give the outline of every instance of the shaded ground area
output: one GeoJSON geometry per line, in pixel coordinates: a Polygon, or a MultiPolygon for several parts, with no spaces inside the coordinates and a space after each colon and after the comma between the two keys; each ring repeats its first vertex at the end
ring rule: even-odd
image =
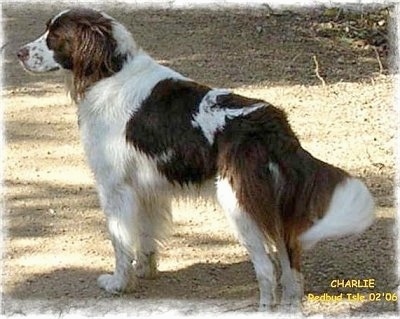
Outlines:
{"type": "MultiPolygon", "coordinates": [[[[81,310],[104,313],[123,311],[131,307],[138,313],[175,307],[189,313],[203,310],[230,311],[252,311],[257,307],[258,291],[252,267],[244,250],[235,240],[221,211],[208,202],[174,203],[175,232],[161,254],[159,279],[149,281],[140,279],[136,293],[117,297],[108,295],[96,287],[96,277],[102,273],[112,271],[113,255],[91,177],[86,165],[79,139],[74,107],[65,95],[60,75],[33,76],[23,72],[13,56],[17,48],[42,33],[46,21],[65,7],[50,4],[43,6],[6,4],[3,8],[6,38],[4,69],[5,75],[4,100],[6,104],[5,120],[7,139],[7,165],[5,177],[7,207],[5,220],[8,226],[3,277],[3,308],[6,313],[28,313],[34,310],[66,313],[81,310]]],[[[368,297],[371,293],[393,293],[399,284],[395,271],[394,204],[394,159],[393,150],[396,128],[396,117],[392,108],[393,76],[387,74],[391,58],[382,53],[378,59],[373,48],[358,47],[334,37],[322,36],[316,27],[328,19],[317,12],[272,14],[265,10],[226,9],[222,10],[135,10],[125,5],[115,5],[102,8],[126,25],[134,34],[136,40],[160,62],[204,83],[214,86],[231,88],[241,94],[264,99],[285,109],[294,128],[308,150],[322,159],[339,166],[364,179],[376,197],[378,218],[372,227],[360,237],[325,242],[306,254],[304,260],[306,292],[315,294],[360,293],[368,297]],[[330,287],[332,279],[364,279],[375,278],[376,288],[335,289],[330,287]],[[316,74],[314,55],[319,66],[319,74],[328,85],[323,86],[316,74]]],[[[352,314],[397,312],[396,303],[384,298],[378,301],[352,302],[314,302],[304,299],[304,313],[352,314]]]]}

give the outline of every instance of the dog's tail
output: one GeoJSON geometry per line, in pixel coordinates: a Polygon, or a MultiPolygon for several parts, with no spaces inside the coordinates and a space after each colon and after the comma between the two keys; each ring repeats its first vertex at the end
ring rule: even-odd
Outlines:
{"type": "Polygon", "coordinates": [[[361,233],[367,229],[372,224],[374,217],[374,202],[372,196],[363,182],[356,178],[350,177],[346,177],[341,183],[337,184],[330,200],[329,205],[322,218],[315,222],[315,224],[303,233],[299,237],[303,249],[309,249],[322,239],[338,237],[361,233]]]}
{"type": "Polygon", "coordinates": [[[283,220],[297,228],[297,236],[303,249],[309,249],[321,239],[336,238],[363,232],[372,224],[374,217],[374,201],[371,194],[363,182],[340,169],[317,159],[300,147],[288,163],[280,163],[283,179],[279,189],[278,199],[283,220]],[[285,164],[287,168],[285,174],[285,164]],[[304,228],[299,229],[299,225],[304,228]]]}

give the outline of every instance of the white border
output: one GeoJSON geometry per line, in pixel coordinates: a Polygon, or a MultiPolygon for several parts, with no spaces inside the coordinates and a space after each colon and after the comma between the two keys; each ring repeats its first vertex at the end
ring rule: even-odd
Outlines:
{"type": "MultiPolygon", "coordinates": [[[[87,4],[103,4],[107,5],[120,4],[127,4],[135,6],[139,8],[152,7],[159,7],[164,8],[166,7],[178,9],[176,8],[223,7],[234,7],[238,6],[243,7],[265,7],[267,6],[273,9],[276,9],[288,7],[313,7],[323,5],[327,7],[335,7],[344,5],[355,8],[360,8],[365,5],[382,6],[386,6],[390,4],[396,3],[400,0],[120,0],[116,1],[96,0],[60,0],[55,3],[58,4],[72,5],[87,4]]],[[[2,0],[2,3],[32,3],[55,4],[53,1],[47,2],[43,0],[2,0]]]]}
{"type": "MultiPolygon", "coordinates": [[[[396,141],[395,148],[396,171],[395,178],[395,184],[396,208],[397,216],[395,223],[394,231],[394,235],[397,239],[396,261],[397,263],[396,267],[398,279],[396,280],[400,280],[400,262],[399,258],[400,254],[400,239],[399,234],[400,230],[400,172],[399,168],[400,158],[400,126],[398,121],[397,125],[397,129],[395,141],[396,141]]],[[[398,3],[395,7],[395,16],[396,22],[391,31],[392,33],[393,31],[396,44],[395,53],[395,68],[398,72],[395,78],[395,95],[393,100],[394,104],[395,114],[397,115],[396,119],[400,119],[400,4],[398,3]]],[[[398,286],[397,295],[400,296],[400,286],[398,286]]],[[[397,305],[400,309],[400,301],[398,301],[397,305]]]]}
{"type": "MultiPolygon", "coordinates": [[[[100,4],[105,5],[130,4],[141,8],[146,7],[190,8],[209,7],[215,8],[232,7],[261,7],[266,5],[275,10],[283,9],[287,6],[306,7],[324,5],[328,7],[340,6],[344,6],[360,9],[366,4],[370,5],[383,6],[391,4],[398,3],[398,0],[382,0],[378,1],[374,0],[311,0],[307,1],[285,0],[254,0],[250,1],[240,0],[222,0],[218,1],[202,0],[195,1],[187,0],[134,0],[116,1],[112,2],[91,0],[85,1],[71,1],[59,0],[57,4],[73,5],[86,4],[100,4]]],[[[176,317],[186,317],[191,306],[196,303],[196,308],[199,312],[202,309],[206,310],[203,314],[189,315],[189,317],[203,318],[214,317],[216,314],[209,313],[206,309],[210,310],[206,302],[190,301],[167,301],[154,301],[158,306],[159,311],[152,313],[147,313],[143,312],[139,317],[159,318],[169,315],[176,317]],[[171,311],[168,306],[171,302],[175,305],[185,305],[181,308],[188,310],[183,312],[171,311]]],[[[39,315],[43,309],[45,302],[32,303],[30,301],[26,308],[32,311],[29,317],[41,317],[50,318],[55,316],[66,318],[84,318],[88,316],[93,317],[93,310],[97,310],[95,302],[92,308],[87,308],[81,309],[72,307],[70,312],[54,314],[39,315]]],[[[6,206],[3,202],[3,198],[5,191],[4,185],[5,135],[3,116],[4,102],[1,96],[0,103],[0,147],[2,151],[0,153],[0,193],[2,197],[0,201],[0,211],[2,214],[6,206]]],[[[399,209],[400,187],[400,175],[397,168],[395,189],[396,194],[397,228],[400,227],[400,214],[399,209]]],[[[397,114],[397,118],[400,119],[400,75],[396,76],[395,105],[395,110],[397,114]]],[[[398,48],[400,37],[400,4],[397,4],[395,10],[397,19],[397,23],[394,29],[396,37],[396,44],[398,48]]],[[[5,3],[44,3],[43,1],[37,0],[26,1],[22,0],[3,0],[0,4],[5,3]]],[[[396,140],[396,167],[400,160],[400,138],[397,131],[396,140]]],[[[252,314],[238,313],[234,317],[265,317],[265,314],[252,314]]],[[[1,229],[0,237],[1,243],[1,249],[3,253],[4,222],[2,217],[0,221],[1,229]]],[[[2,24],[0,25],[0,49],[5,44],[2,24]]],[[[288,318],[303,317],[300,315],[284,316],[268,314],[268,317],[279,318],[288,318]]],[[[101,316],[105,318],[114,318],[117,314],[114,309],[107,314],[101,316]]],[[[218,315],[219,318],[232,317],[233,313],[218,315]]],[[[396,56],[397,69],[400,69],[400,55],[396,56]]],[[[0,65],[2,71],[3,69],[3,59],[2,52],[0,52],[0,65]]],[[[3,89],[3,72],[0,73],[0,85],[3,89]]],[[[397,273],[400,278],[400,265],[396,257],[397,263],[397,273]]],[[[399,256],[400,248],[399,242],[397,240],[397,256],[399,256]]],[[[26,317],[26,314],[16,314],[12,317],[26,317]]],[[[311,316],[309,318],[322,318],[323,314],[311,316]]],[[[390,314],[381,317],[393,317],[390,314]]],[[[143,310],[143,300],[138,300],[142,305],[143,310]]],[[[3,269],[1,262],[1,274],[3,269]]],[[[400,295],[400,287],[397,294],[400,295]]],[[[2,22],[1,15],[0,11],[0,21],[2,22]]],[[[395,51],[399,54],[399,49],[395,51]]],[[[122,315],[118,314],[119,319],[122,315]]],[[[1,304],[4,301],[0,299],[1,304]]],[[[53,4],[52,2],[46,4],[53,4]]]]}
{"type": "MultiPolygon", "coordinates": [[[[5,132],[3,115],[4,115],[5,104],[4,104],[2,91],[1,89],[0,102],[0,228],[0,252],[1,250],[0,272],[1,278],[3,278],[4,242],[5,235],[6,229],[3,217],[3,213],[5,210],[5,197],[4,176],[6,155],[5,154],[6,147],[5,146],[5,132]]],[[[3,66],[4,56],[3,56],[5,45],[3,30],[2,3],[0,3],[0,71],[0,88],[3,89],[3,76],[4,78],[3,66]]],[[[1,281],[0,288],[0,310],[2,309],[3,299],[3,286],[1,281]]]]}

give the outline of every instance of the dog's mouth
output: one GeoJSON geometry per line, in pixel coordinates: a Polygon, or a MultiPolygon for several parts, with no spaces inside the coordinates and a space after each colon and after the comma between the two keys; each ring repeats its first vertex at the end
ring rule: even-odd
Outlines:
{"type": "Polygon", "coordinates": [[[61,68],[57,66],[55,67],[54,67],[48,70],[48,72],[50,72],[57,71],[61,69],[61,68]]]}
{"type": "Polygon", "coordinates": [[[31,68],[23,61],[19,60],[19,61],[22,66],[24,70],[31,74],[39,74],[51,72],[57,71],[61,69],[61,67],[57,66],[55,66],[45,70],[36,70],[31,68]]]}

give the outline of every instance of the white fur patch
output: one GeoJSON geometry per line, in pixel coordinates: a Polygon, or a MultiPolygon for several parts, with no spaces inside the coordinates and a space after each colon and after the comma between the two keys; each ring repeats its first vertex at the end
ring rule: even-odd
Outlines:
{"type": "Polygon", "coordinates": [[[242,209],[238,202],[235,191],[230,184],[228,180],[219,178],[217,181],[217,195],[218,201],[225,212],[230,222],[234,229],[239,240],[248,251],[254,266],[259,285],[260,293],[260,310],[268,310],[271,305],[276,301],[276,280],[274,272],[274,267],[268,254],[268,247],[266,247],[264,236],[257,225],[247,212],[242,209]]]}
{"type": "Polygon", "coordinates": [[[158,156],[155,157],[155,160],[158,162],[165,163],[171,160],[174,155],[174,151],[172,149],[168,149],[162,153],[158,156]]]}
{"type": "Polygon", "coordinates": [[[47,30],[42,36],[30,43],[24,47],[29,50],[29,55],[28,59],[24,60],[22,64],[26,70],[37,73],[47,72],[49,71],[61,69],[61,65],[57,63],[54,59],[54,52],[48,48],[46,40],[49,33],[47,30]]]}
{"type": "Polygon", "coordinates": [[[271,174],[274,181],[276,187],[278,185],[281,177],[279,166],[275,163],[271,162],[268,163],[268,168],[271,174]]]}
{"type": "Polygon", "coordinates": [[[308,249],[315,245],[320,240],[329,238],[340,237],[363,232],[371,225],[374,219],[374,201],[372,196],[366,186],[359,179],[353,178],[349,178],[337,186],[334,192],[328,209],[324,217],[308,230],[300,236],[300,240],[304,249],[308,249]]]}
{"type": "Polygon", "coordinates": [[[230,91],[223,89],[212,89],[205,95],[200,104],[198,113],[193,118],[192,123],[193,127],[200,127],[205,137],[206,137],[210,144],[213,144],[214,138],[216,132],[222,130],[226,123],[226,119],[232,119],[240,116],[244,116],[266,105],[263,103],[257,103],[250,107],[238,108],[221,108],[217,106],[217,97],[221,95],[227,95],[232,93],[230,91]]]}
{"type": "Polygon", "coordinates": [[[115,20],[115,19],[103,12],[100,13],[106,18],[110,19],[112,22],[112,31],[113,37],[116,41],[117,42],[117,46],[116,51],[121,54],[127,54],[135,52],[138,50],[137,45],[133,38],[131,33],[121,24],[115,20]]]}
{"type": "Polygon", "coordinates": [[[62,11],[53,17],[50,23],[51,24],[49,25],[54,24],[54,22],[62,16],[70,11],[70,9],[65,9],[67,10],[62,11]]]}

